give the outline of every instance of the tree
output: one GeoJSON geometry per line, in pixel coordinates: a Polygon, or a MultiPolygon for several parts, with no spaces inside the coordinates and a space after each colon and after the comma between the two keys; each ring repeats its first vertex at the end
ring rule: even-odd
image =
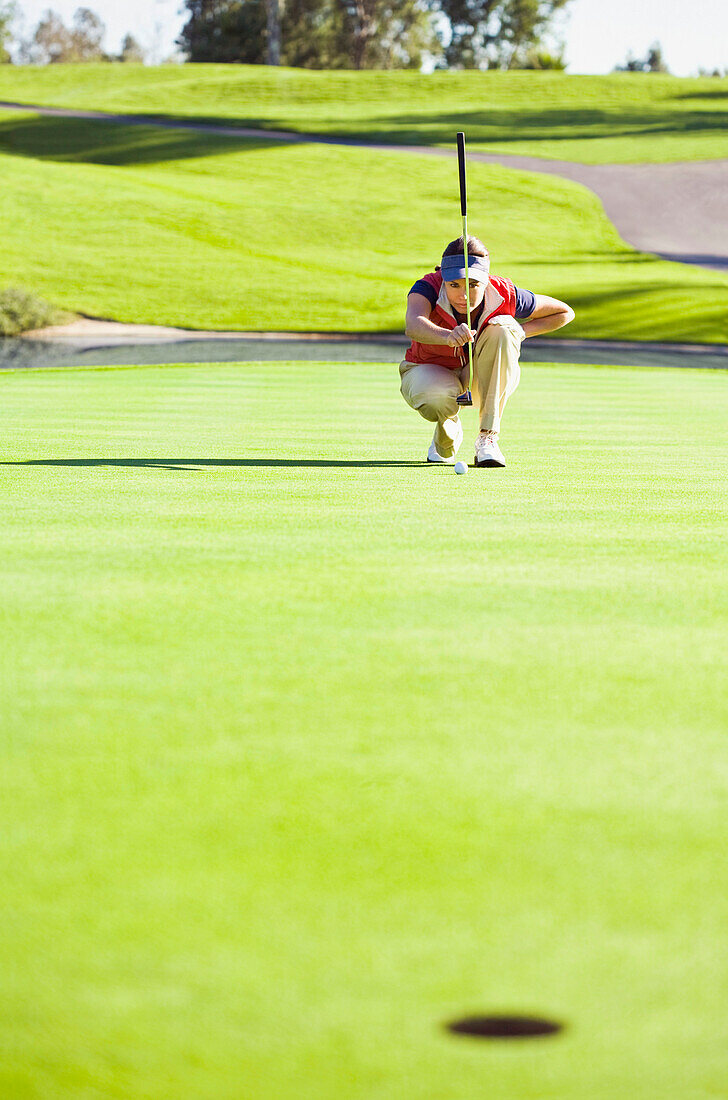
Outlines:
{"type": "Polygon", "coordinates": [[[73,60],[81,62],[103,60],[107,59],[102,47],[106,29],[102,20],[94,11],[85,7],[79,7],[74,14],[70,34],[72,46],[73,60]]]}
{"type": "Polygon", "coordinates": [[[425,52],[439,47],[433,26],[431,12],[418,0],[340,0],[344,13],[344,33],[349,63],[347,67],[362,69],[420,68],[425,52]]]}
{"type": "Polygon", "coordinates": [[[9,47],[13,40],[13,26],[18,13],[16,3],[12,0],[0,0],[0,63],[11,63],[12,59],[8,46],[9,47]]]}
{"type": "Polygon", "coordinates": [[[267,34],[267,14],[265,0],[184,0],[189,17],[176,43],[192,62],[238,62],[252,64],[265,62],[267,34]]]}
{"type": "Polygon", "coordinates": [[[425,51],[438,45],[432,26],[432,19],[424,0],[286,0],[281,9],[282,0],[185,0],[189,16],[178,42],[191,61],[218,61],[278,64],[315,68],[380,68],[419,67],[425,51]]]}
{"type": "Polygon", "coordinates": [[[669,70],[663,58],[662,49],[659,42],[655,42],[649,49],[645,59],[646,71],[653,72],[660,72],[667,73],[669,70]]]}
{"type": "Polygon", "coordinates": [[[48,64],[108,60],[108,56],[103,52],[102,44],[105,33],[104,23],[96,13],[87,8],[78,8],[74,14],[71,28],[66,27],[59,14],[50,9],[45,12],[38,24],[29,42],[25,43],[22,50],[23,60],[38,64],[48,64]]]}
{"type": "Polygon", "coordinates": [[[267,37],[266,46],[266,60],[268,65],[279,65],[281,53],[281,13],[279,0],[266,0],[267,21],[266,30],[267,37]]]}
{"type": "Polygon", "coordinates": [[[373,69],[420,68],[427,52],[441,50],[434,28],[431,11],[419,0],[287,0],[283,25],[283,59],[285,64],[304,67],[342,69],[373,69]]]}
{"type": "Polygon", "coordinates": [[[447,68],[522,68],[541,46],[543,38],[557,13],[566,7],[570,0],[439,0],[440,9],[449,23],[450,39],[444,49],[444,61],[447,68]]]}
{"type": "Polygon", "coordinates": [[[39,21],[31,40],[31,60],[39,64],[53,64],[63,62],[72,59],[72,42],[70,33],[60,16],[49,8],[39,21]]]}
{"type": "Polygon", "coordinates": [[[544,50],[532,49],[526,53],[520,68],[527,70],[549,70],[564,71],[567,67],[562,53],[554,54],[544,50]]]}
{"type": "Polygon", "coordinates": [[[132,34],[127,33],[122,41],[121,50],[118,56],[119,61],[127,63],[143,63],[145,60],[145,51],[132,34]]]}
{"type": "Polygon", "coordinates": [[[630,50],[623,65],[615,67],[615,72],[656,72],[667,73],[669,70],[664,60],[661,46],[659,42],[654,42],[649,48],[645,57],[641,59],[635,58],[630,50]]]}
{"type": "Polygon", "coordinates": [[[347,58],[344,43],[345,38],[343,12],[341,5],[325,0],[285,0],[285,16],[282,22],[282,38],[281,61],[285,66],[321,69],[338,69],[346,66],[347,58]]]}

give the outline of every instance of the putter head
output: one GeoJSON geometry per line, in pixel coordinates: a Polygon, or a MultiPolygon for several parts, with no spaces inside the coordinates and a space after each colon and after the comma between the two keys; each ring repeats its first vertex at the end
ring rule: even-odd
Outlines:
{"type": "Polygon", "coordinates": [[[459,406],[472,406],[473,403],[471,391],[469,389],[464,392],[458,395],[456,400],[459,406]]]}

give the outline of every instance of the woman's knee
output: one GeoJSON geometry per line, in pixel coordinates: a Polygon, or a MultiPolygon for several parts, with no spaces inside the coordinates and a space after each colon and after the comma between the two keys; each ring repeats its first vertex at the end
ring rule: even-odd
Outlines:
{"type": "Polygon", "coordinates": [[[413,396],[413,406],[425,419],[435,422],[455,416],[458,410],[456,395],[441,391],[427,390],[413,396]]]}
{"type": "Polygon", "coordinates": [[[485,327],[484,337],[485,341],[500,343],[516,338],[519,343],[524,339],[525,333],[521,325],[515,318],[508,315],[500,315],[491,319],[485,327]]]}

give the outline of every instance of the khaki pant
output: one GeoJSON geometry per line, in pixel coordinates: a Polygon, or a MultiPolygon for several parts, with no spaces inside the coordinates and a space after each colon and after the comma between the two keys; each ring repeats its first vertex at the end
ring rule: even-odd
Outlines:
{"type": "MultiPolygon", "coordinates": [[[[491,319],[480,334],[473,348],[473,402],[479,409],[479,425],[481,430],[499,431],[500,423],[507,400],[517,387],[520,379],[519,355],[524,332],[517,320],[507,315],[500,315],[491,319]]],[[[467,389],[469,373],[468,364],[456,371],[434,364],[417,364],[404,361],[400,364],[401,392],[407,404],[428,421],[435,423],[435,447],[443,458],[452,456],[459,410],[456,397],[467,389]]]]}

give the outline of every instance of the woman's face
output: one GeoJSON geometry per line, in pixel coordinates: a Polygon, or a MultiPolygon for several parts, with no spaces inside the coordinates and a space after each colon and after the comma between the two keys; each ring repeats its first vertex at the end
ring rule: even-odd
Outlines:
{"type": "MultiPolygon", "coordinates": [[[[450,304],[454,310],[461,314],[466,312],[466,282],[464,278],[445,282],[446,293],[450,304]]],[[[487,283],[470,279],[469,286],[470,309],[476,308],[482,303],[487,283]]]]}

